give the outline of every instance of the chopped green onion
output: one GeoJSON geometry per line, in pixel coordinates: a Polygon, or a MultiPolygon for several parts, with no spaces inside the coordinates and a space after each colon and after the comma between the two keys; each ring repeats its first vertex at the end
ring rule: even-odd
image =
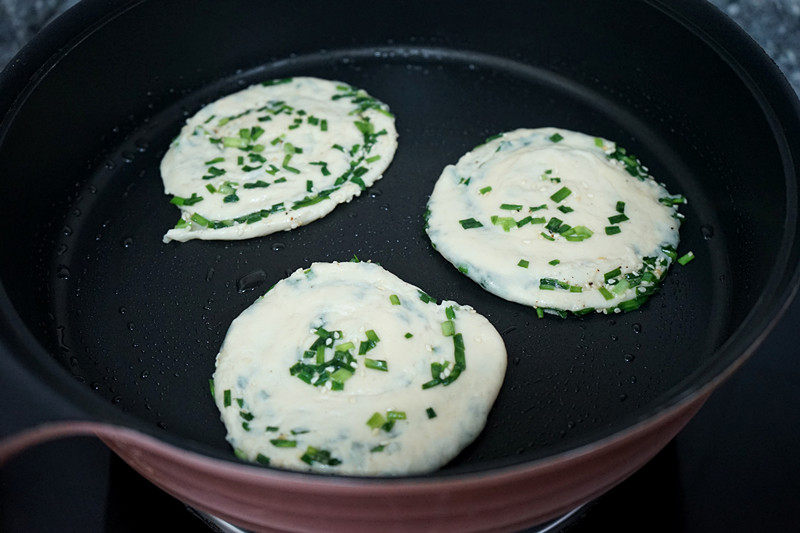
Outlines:
{"type": "Polygon", "coordinates": [[[529,207],[529,211],[532,212],[534,212],[542,209],[546,209],[548,205],[544,204],[540,204],[542,205],[529,207]]]}
{"type": "Polygon", "coordinates": [[[352,377],[354,373],[344,368],[340,368],[331,374],[331,379],[335,382],[341,383],[342,384],[352,377]]]}
{"type": "Polygon", "coordinates": [[[406,339],[412,338],[413,336],[413,334],[409,332],[408,332],[404,335],[406,339]]]}
{"type": "Polygon", "coordinates": [[[420,290],[418,290],[419,299],[425,303],[432,303],[430,302],[436,303],[436,299],[432,297],[424,292],[420,290]]]}
{"type": "Polygon", "coordinates": [[[568,206],[563,205],[558,207],[558,210],[566,214],[574,211],[574,209],[568,206]]]}
{"type": "Polygon", "coordinates": [[[517,266],[524,268],[528,268],[529,266],[529,261],[525,260],[526,259],[521,259],[517,264],[517,266]]]}
{"type": "Polygon", "coordinates": [[[557,191],[552,195],[551,194],[550,199],[558,203],[562,201],[573,192],[567,187],[563,187],[557,191]]]}
{"type": "Polygon", "coordinates": [[[429,419],[435,418],[437,415],[435,411],[432,407],[428,407],[426,410],[427,415],[429,419]]]}
{"type": "Polygon", "coordinates": [[[384,450],[386,446],[387,445],[378,445],[370,449],[370,452],[373,453],[380,452],[384,450]]]}
{"type": "Polygon", "coordinates": [[[455,312],[453,308],[453,306],[448,306],[445,310],[445,312],[447,319],[455,319],[455,312]]]}
{"type": "Polygon", "coordinates": [[[533,220],[533,218],[529,216],[527,216],[517,222],[517,227],[521,227],[529,223],[533,220]]]}
{"type": "Polygon", "coordinates": [[[261,464],[266,466],[270,464],[270,459],[262,454],[260,452],[256,457],[256,461],[261,464]]]}
{"type": "Polygon", "coordinates": [[[498,225],[502,227],[505,232],[508,232],[512,227],[516,227],[517,223],[512,217],[506,217],[492,216],[491,220],[494,225],[498,225]]]}
{"type": "Polygon", "coordinates": [[[390,295],[389,299],[392,305],[401,305],[400,302],[399,298],[397,295],[393,294],[391,295],[390,295]]]}
{"type": "Polygon", "coordinates": [[[484,225],[472,217],[467,219],[464,219],[459,221],[463,229],[470,229],[480,227],[484,225]]]}
{"type": "Polygon", "coordinates": [[[613,294],[604,287],[600,287],[598,290],[604,298],[605,300],[609,300],[613,299],[613,294]]]}
{"type": "Polygon", "coordinates": [[[304,462],[311,465],[315,462],[329,466],[336,466],[341,464],[341,460],[331,456],[331,452],[327,450],[320,450],[311,446],[308,446],[305,453],[299,458],[304,462]]]}
{"type": "Polygon", "coordinates": [[[504,210],[508,210],[519,211],[522,209],[522,205],[514,204],[508,204],[505,203],[501,204],[500,209],[504,210]]]}
{"type": "Polygon", "coordinates": [[[540,318],[540,319],[544,317],[544,314],[543,309],[536,307],[535,310],[538,318],[540,318]]]}
{"type": "Polygon", "coordinates": [[[554,237],[553,237],[549,235],[544,232],[541,232],[541,234],[544,238],[548,240],[553,241],[555,240],[554,237]]]}
{"type": "Polygon", "coordinates": [[[291,440],[279,438],[280,439],[271,439],[270,441],[274,446],[279,447],[283,447],[290,448],[296,447],[297,441],[295,440],[291,440]]]}
{"type": "Polygon", "coordinates": [[[443,336],[453,336],[455,333],[455,328],[454,324],[452,320],[446,320],[441,323],[441,328],[443,336]]]}
{"type": "Polygon", "coordinates": [[[564,137],[558,133],[552,134],[549,138],[550,141],[556,143],[561,141],[564,137]]]}
{"type": "Polygon", "coordinates": [[[604,276],[604,281],[607,282],[611,279],[621,275],[621,270],[619,266],[611,271],[605,273],[604,276]]]}
{"type": "Polygon", "coordinates": [[[594,140],[595,145],[598,147],[602,148],[603,146],[603,141],[601,138],[597,137],[595,137],[594,140]]]}
{"type": "Polygon", "coordinates": [[[682,265],[686,265],[688,262],[692,261],[695,257],[695,256],[692,251],[690,251],[676,260],[682,265]]]}
{"type": "Polygon", "coordinates": [[[607,218],[611,224],[617,224],[621,222],[629,220],[629,219],[626,215],[621,213],[622,214],[615,215],[607,218]]]}
{"type": "Polygon", "coordinates": [[[546,226],[544,227],[548,230],[553,232],[557,232],[560,227],[562,223],[563,222],[559,219],[555,217],[551,217],[546,226]]]}
{"type": "Polygon", "coordinates": [[[354,348],[354,343],[352,342],[347,342],[340,344],[335,347],[335,351],[347,351],[354,348]]]}
{"type": "Polygon", "coordinates": [[[561,262],[557,259],[555,259],[550,261],[549,260],[549,264],[554,266],[559,264],[561,262]]]}
{"type": "Polygon", "coordinates": [[[406,413],[403,411],[393,411],[389,410],[391,411],[387,411],[387,418],[390,420],[406,420],[407,418],[406,413]]]}
{"type": "Polygon", "coordinates": [[[375,412],[366,423],[369,427],[373,429],[377,429],[383,426],[387,421],[379,412],[375,412]]]}
{"type": "Polygon", "coordinates": [[[226,389],[223,394],[223,403],[224,407],[228,407],[231,406],[231,390],[227,389],[226,389]]]}
{"type": "Polygon", "coordinates": [[[536,218],[532,218],[530,222],[532,224],[543,224],[546,222],[546,218],[544,217],[534,217],[536,218]]]}
{"type": "Polygon", "coordinates": [[[279,429],[279,427],[275,426],[267,426],[265,431],[270,432],[277,432],[279,429]]]}
{"type": "Polygon", "coordinates": [[[204,164],[207,165],[211,165],[225,161],[225,158],[223,157],[218,157],[216,158],[215,158],[205,162],[204,164]]]}
{"type": "Polygon", "coordinates": [[[365,367],[372,369],[377,370],[388,372],[388,363],[384,360],[376,360],[368,358],[365,358],[364,363],[365,367]]]}
{"type": "Polygon", "coordinates": [[[490,185],[479,190],[479,193],[483,195],[484,195],[492,190],[492,188],[490,185]]]}
{"type": "Polygon", "coordinates": [[[605,229],[605,233],[608,235],[613,235],[618,234],[621,232],[621,228],[618,226],[606,226],[605,229]]]}
{"type": "Polygon", "coordinates": [[[240,148],[246,148],[249,143],[247,139],[240,137],[223,137],[222,140],[223,146],[227,147],[240,148]]]}
{"type": "Polygon", "coordinates": [[[621,201],[617,201],[616,204],[616,209],[618,213],[624,213],[625,207],[625,202],[621,201]]]}

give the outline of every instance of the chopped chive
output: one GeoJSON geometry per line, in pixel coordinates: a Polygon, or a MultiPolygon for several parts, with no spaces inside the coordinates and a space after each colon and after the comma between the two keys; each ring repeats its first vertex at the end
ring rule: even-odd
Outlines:
{"type": "Polygon", "coordinates": [[[215,388],[214,381],[213,379],[209,379],[209,386],[212,398],[216,397],[215,396],[215,388]]]}
{"type": "Polygon", "coordinates": [[[248,460],[248,458],[246,454],[243,450],[236,448],[235,447],[234,452],[234,453],[239,459],[244,460],[248,460]]]}
{"type": "Polygon", "coordinates": [[[390,410],[388,411],[387,412],[387,418],[390,420],[406,420],[407,416],[405,412],[403,411],[394,411],[390,410]]]}
{"type": "Polygon", "coordinates": [[[412,338],[413,336],[413,334],[409,332],[408,332],[404,335],[406,339],[412,338]]]}
{"type": "Polygon", "coordinates": [[[604,281],[607,282],[611,279],[621,275],[621,270],[619,266],[611,271],[605,273],[604,276],[604,281]]]}
{"type": "Polygon", "coordinates": [[[246,148],[248,144],[248,140],[244,138],[240,137],[223,137],[222,140],[223,146],[227,147],[240,148],[246,148]]]}
{"type": "Polygon", "coordinates": [[[472,217],[467,219],[464,219],[459,221],[463,229],[470,229],[480,227],[484,225],[472,217]]]}
{"type": "Polygon", "coordinates": [[[548,137],[551,142],[556,143],[561,141],[564,137],[558,133],[556,133],[548,137]]]}
{"type": "Polygon", "coordinates": [[[468,274],[469,270],[467,266],[461,265],[457,267],[458,271],[464,274],[468,274]]]}
{"type": "Polygon", "coordinates": [[[372,369],[377,370],[388,372],[388,363],[384,360],[376,360],[368,358],[365,358],[364,363],[365,367],[372,369]]]}
{"type": "Polygon", "coordinates": [[[491,191],[492,189],[492,187],[490,185],[479,190],[479,193],[483,195],[491,191]]]}
{"type": "Polygon", "coordinates": [[[369,427],[373,429],[377,429],[383,426],[387,421],[379,412],[375,412],[366,423],[369,427]]]}
{"type": "Polygon", "coordinates": [[[268,432],[277,432],[279,429],[279,427],[275,426],[267,426],[265,431],[268,432]]]}
{"type": "Polygon", "coordinates": [[[604,298],[605,300],[609,300],[613,299],[613,294],[604,287],[600,287],[598,290],[604,298]]]}
{"type": "Polygon", "coordinates": [[[370,452],[373,453],[380,452],[384,450],[386,446],[387,445],[378,445],[370,449],[370,452]]]}
{"type": "Polygon", "coordinates": [[[260,452],[256,457],[256,461],[261,464],[266,466],[270,464],[270,459],[262,454],[260,452]]]}
{"type": "Polygon", "coordinates": [[[374,330],[367,330],[365,333],[368,339],[374,342],[376,342],[380,341],[380,339],[377,335],[374,330]]]}
{"type": "Polygon", "coordinates": [[[492,216],[491,220],[494,225],[498,225],[502,227],[505,232],[508,232],[512,227],[516,227],[517,223],[512,217],[506,217],[492,216]]]}
{"type": "Polygon", "coordinates": [[[684,255],[677,259],[678,263],[682,264],[680,265],[685,265],[691,261],[695,258],[695,256],[691,250],[684,255]]]}
{"type": "Polygon", "coordinates": [[[347,342],[340,344],[335,347],[335,351],[341,351],[339,352],[347,351],[354,348],[355,347],[353,342],[347,342]]]}
{"type": "Polygon", "coordinates": [[[532,224],[543,224],[546,222],[546,218],[544,217],[535,217],[530,220],[531,225],[532,224]]]}
{"type": "Polygon", "coordinates": [[[270,184],[262,180],[258,180],[250,183],[246,183],[242,186],[246,189],[259,188],[264,188],[269,187],[270,184]]]}
{"type": "Polygon", "coordinates": [[[430,419],[435,418],[437,415],[435,411],[432,407],[428,407],[426,410],[426,412],[429,420],[430,419]]]}
{"type": "Polygon", "coordinates": [[[393,294],[391,295],[390,295],[389,299],[392,305],[401,305],[398,295],[393,294]]]}
{"type": "Polygon", "coordinates": [[[524,268],[528,268],[529,266],[529,261],[525,260],[526,259],[521,259],[517,264],[517,266],[524,268]]]}
{"type": "Polygon", "coordinates": [[[225,158],[223,157],[218,157],[216,158],[215,158],[205,162],[204,164],[207,165],[211,165],[225,161],[225,158]]]}
{"type": "Polygon", "coordinates": [[[574,209],[568,206],[565,206],[563,205],[558,207],[558,210],[566,214],[574,211],[574,209]]]}
{"type": "Polygon", "coordinates": [[[280,439],[271,439],[270,441],[274,446],[279,447],[293,448],[296,447],[297,442],[296,440],[280,439]]]}
{"type": "Polygon", "coordinates": [[[306,180],[306,188],[307,192],[311,192],[313,188],[313,181],[311,180],[306,180]]]}
{"type": "Polygon", "coordinates": [[[335,382],[341,383],[342,384],[352,377],[354,373],[344,368],[340,368],[331,374],[331,379],[335,382]]]}
{"type": "Polygon", "coordinates": [[[540,204],[542,205],[531,207],[529,207],[529,211],[532,212],[534,212],[542,209],[546,209],[548,205],[544,204],[540,204]]]}
{"type": "Polygon", "coordinates": [[[557,259],[555,259],[548,262],[549,264],[554,266],[559,264],[561,262],[557,259]]]}
{"type": "Polygon", "coordinates": [[[561,226],[562,222],[561,220],[555,217],[551,217],[546,226],[544,227],[548,230],[553,232],[557,232],[561,226]]]}
{"type": "Polygon", "coordinates": [[[236,401],[239,407],[242,408],[244,404],[244,400],[241,398],[237,398],[236,401]]]}
{"type": "Polygon", "coordinates": [[[224,407],[227,407],[231,406],[231,390],[227,389],[226,389],[223,394],[223,403],[224,407]]]}
{"type": "Polygon", "coordinates": [[[674,206],[678,204],[685,204],[687,201],[685,197],[681,195],[678,195],[673,197],[669,197],[659,198],[659,202],[668,206],[674,206]]]}
{"type": "Polygon", "coordinates": [[[629,220],[629,219],[626,215],[621,213],[622,214],[615,215],[607,218],[611,224],[617,224],[621,222],[629,220]]]}
{"type": "Polygon", "coordinates": [[[514,204],[508,204],[505,203],[501,204],[500,209],[505,210],[519,211],[522,209],[522,205],[514,204]]]}
{"type": "Polygon", "coordinates": [[[452,320],[446,320],[441,323],[441,328],[443,336],[453,336],[455,333],[455,328],[454,324],[452,320]]]}
{"type": "Polygon", "coordinates": [[[563,187],[557,191],[552,195],[551,194],[550,199],[558,203],[562,201],[569,196],[572,192],[569,188],[563,187]]]}
{"type": "Polygon", "coordinates": [[[554,237],[553,237],[549,235],[544,232],[541,232],[541,234],[544,238],[548,240],[553,241],[555,240],[554,237]]]}
{"type": "Polygon", "coordinates": [[[323,132],[328,130],[328,123],[326,119],[322,119],[320,124],[320,128],[323,132]]]}
{"type": "Polygon", "coordinates": [[[603,141],[601,138],[597,137],[595,137],[594,140],[595,145],[602,148],[603,146],[603,141]]]}
{"type": "Polygon", "coordinates": [[[616,209],[618,213],[624,213],[625,207],[625,202],[621,201],[617,201],[616,204],[616,209]]]}
{"type": "Polygon", "coordinates": [[[216,188],[212,185],[210,184],[206,184],[206,188],[210,193],[214,193],[216,192],[216,188]]]}
{"type": "Polygon", "coordinates": [[[340,151],[344,152],[344,148],[340,145],[339,144],[336,144],[332,145],[332,148],[340,151]]]}
{"type": "Polygon", "coordinates": [[[613,235],[618,234],[621,232],[621,228],[618,226],[606,226],[605,229],[605,233],[608,235],[613,235]]]}
{"type": "Polygon", "coordinates": [[[379,155],[375,155],[364,160],[368,163],[371,163],[376,161],[380,159],[382,157],[379,155]]]}
{"type": "Polygon", "coordinates": [[[584,226],[580,225],[574,227],[564,231],[563,226],[559,229],[559,233],[565,237],[567,241],[574,242],[579,242],[587,239],[591,237],[594,233],[593,231],[584,226]]]}

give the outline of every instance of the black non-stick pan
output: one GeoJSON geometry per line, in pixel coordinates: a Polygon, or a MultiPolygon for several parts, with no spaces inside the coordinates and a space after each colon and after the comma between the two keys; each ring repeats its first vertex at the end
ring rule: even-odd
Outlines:
{"type": "Polygon", "coordinates": [[[472,305],[501,332],[510,357],[505,382],[482,435],[445,468],[421,479],[354,481],[247,466],[248,475],[328,487],[368,483],[379,485],[493,479],[500,472],[521,472],[611,442],[689,405],[695,410],[713,386],[745,359],[798,287],[797,174],[800,151],[798,103],[784,79],[757,46],[712,8],[699,2],[590,1],[475,3],[449,2],[176,2],[87,1],[72,10],[29,46],[0,78],[0,156],[2,323],[3,398],[14,407],[1,424],[6,435],[44,420],[86,421],[124,428],[240,473],[207,387],[216,355],[230,322],[276,281],[314,261],[371,260],[435,296],[472,305]],[[538,319],[533,309],[496,298],[459,273],[432,248],[423,231],[422,213],[439,172],[489,135],[517,128],[555,126],[613,139],[638,156],[670,191],[688,196],[679,252],[694,251],[695,261],[673,267],[660,292],[639,310],[624,314],[538,319]],[[295,230],[246,241],[161,243],[161,236],[179,217],[163,193],[158,163],[186,118],[218,97],[265,79],[302,75],[341,80],[362,88],[389,105],[396,116],[400,148],[382,180],[323,219],[295,230]]]}

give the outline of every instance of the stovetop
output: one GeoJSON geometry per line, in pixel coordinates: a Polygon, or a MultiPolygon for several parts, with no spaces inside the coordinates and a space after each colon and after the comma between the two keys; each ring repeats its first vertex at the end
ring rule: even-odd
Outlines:
{"type": "MultiPolygon", "coordinates": [[[[619,531],[678,531],[695,532],[796,531],[800,522],[800,353],[800,299],[791,305],[786,314],[759,350],[728,382],[718,389],[694,419],[662,452],[625,482],[583,507],[556,529],[570,533],[608,529],[619,531]]],[[[174,528],[183,532],[209,532],[209,526],[179,502],[144,480],[96,439],[74,438],[39,446],[18,456],[0,471],[0,531],[78,531],[139,532],[174,528]]],[[[758,40],[800,92],[800,0],[713,0],[758,40]]],[[[50,17],[76,0],[0,0],[0,66],[50,17]]]]}

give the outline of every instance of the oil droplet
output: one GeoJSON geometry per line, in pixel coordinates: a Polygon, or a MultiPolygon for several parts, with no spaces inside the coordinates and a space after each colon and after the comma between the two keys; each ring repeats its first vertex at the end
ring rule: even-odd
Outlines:
{"type": "Polygon", "coordinates": [[[88,189],[91,194],[95,194],[97,192],[97,188],[93,185],[89,185],[88,189]]]}
{"type": "Polygon", "coordinates": [[[115,164],[112,160],[107,160],[104,165],[106,169],[110,170],[114,169],[116,165],[115,164]]]}
{"type": "Polygon", "coordinates": [[[641,333],[642,328],[641,324],[638,323],[634,323],[632,326],[633,331],[637,334],[641,333]]]}
{"type": "Polygon", "coordinates": [[[71,227],[66,225],[65,225],[63,229],[63,233],[65,236],[69,236],[72,235],[73,231],[71,227]]]}
{"type": "Polygon", "coordinates": [[[283,243],[277,242],[272,245],[272,250],[276,252],[283,250],[285,247],[285,245],[283,243]]]}
{"type": "Polygon", "coordinates": [[[631,376],[629,379],[630,383],[635,384],[637,382],[637,378],[635,376],[631,376]]]}
{"type": "Polygon", "coordinates": [[[618,336],[614,334],[613,333],[610,337],[612,341],[616,341],[618,340],[618,336]]]}
{"type": "Polygon", "coordinates": [[[630,362],[634,361],[635,357],[633,354],[625,354],[624,357],[625,362],[631,363],[630,362]]]}
{"type": "Polygon", "coordinates": [[[700,229],[702,235],[705,240],[709,240],[713,238],[714,234],[714,228],[710,225],[701,225],[700,229]]]}
{"type": "Polygon", "coordinates": [[[149,146],[149,144],[146,140],[140,139],[134,142],[138,152],[145,152],[149,146]]]}
{"type": "Polygon", "coordinates": [[[57,249],[57,255],[62,255],[68,251],[68,245],[61,243],[57,249]]]}
{"type": "Polygon", "coordinates": [[[73,216],[78,217],[82,214],[81,210],[77,208],[73,210],[73,216]]]}
{"type": "Polygon", "coordinates": [[[521,358],[517,357],[516,356],[513,360],[513,364],[516,366],[520,364],[521,360],[521,358]]]}
{"type": "Polygon", "coordinates": [[[624,394],[620,394],[619,399],[620,402],[624,402],[627,398],[628,397],[627,394],[623,393],[624,394]]]}
{"type": "Polygon", "coordinates": [[[92,389],[96,391],[100,390],[101,387],[99,383],[97,382],[92,382],[90,385],[92,389]]]}
{"type": "Polygon", "coordinates": [[[236,284],[237,286],[237,291],[241,293],[251,290],[265,281],[267,276],[265,272],[259,269],[247,274],[239,279],[236,284]]]}
{"type": "Polygon", "coordinates": [[[382,195],[382,191],[381,190],[376,188],[372,188],[370,191],[369,196],[372,198],[376,198],[382,195]]]}
{"type": "Polygon", "coordinates": [[[59,279],[69,279],[70,275],[70,271],[69,271],[68,267],[64,266],[65,265],[60,265],[57,270],[56,274],[59,279]]]}
{"type": "Polygon", "coordinates": [[[123,161],[126,163],[132,163],[134,160],[134,154],[130,152],[122,152],[121,156],[123,161]]]}
{"type": "Polygon", "coordinates": [[[206,282],[210,282],[212,279],[215,271],[213,267],[209,267],[208,271],[207,269],[206,279],[205,277],[206,282]]]}
{"type": "Polygon", "coordinates": [[[149,372],[146,370],[141,373],[141,378],[144,379],[148,378],[149,376],[149,372]]]}
{"type": "Polygon", "coordinates": [[[133,244],[133,240],[131,237],[127,237],[122,240],[121,245],[122,243],[123,248],[130,248],[133,244]]]}
{"type": "Polygon", "coordinates": [[[117,404],[119,404],[120,403],[122,399],[120,395],[116,396],[112,399],[112,403],[117,404]]]}
{"type": "Polygon", "coordinates": [[[132,322],[128,322],[127,325],[127,329],[128,327],[129,331],[133,331],[134,329],[134,323],[132,322]]]}
{"type": "Polygon", "coordinates": [[[125,315],[127,311],[127,310],[124,306],[120,306],[118,310],[121,315],[125,315]]]}
{"type": "Polygon", "coordinates": [[[379,207],[381,210],[386,211],[390,210],[390,208],[389,204],[383,203],[385,204],[381,204],[379,207]]]}

